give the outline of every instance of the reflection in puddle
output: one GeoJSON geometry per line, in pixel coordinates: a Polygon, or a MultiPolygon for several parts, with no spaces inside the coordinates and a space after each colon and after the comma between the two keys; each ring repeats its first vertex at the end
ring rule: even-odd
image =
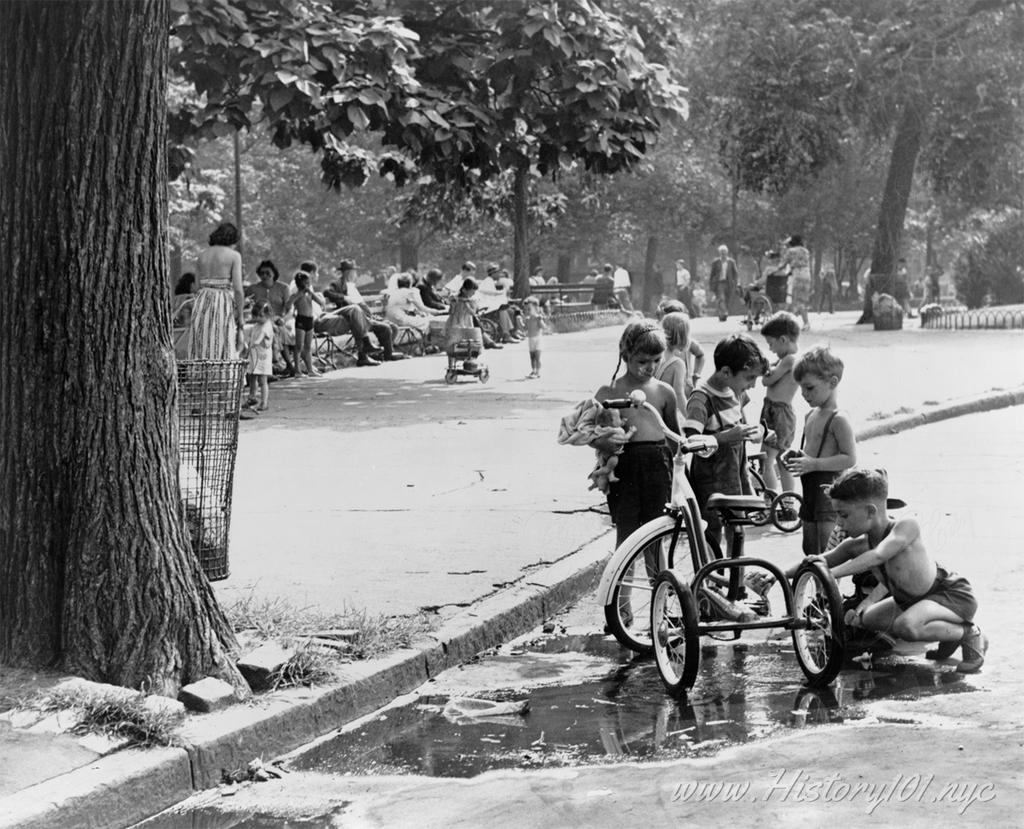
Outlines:
{"type": "Polygon", "coordinates": [[[618,664],[607,676],[570,685],[556,685],[483,696],[504,700],[529,700],[529,709],[523,714],[459,720],[442,715],[449,696],[421,696],[415,703],[390,709],[356,729],[319,744],[290,762],[292,768],[351,774],[411,773],[447,777],[470,777],[491,769],[563,766],[612,760],[666,759],[712,753],[724,745],[750,741],[782,730],[862,718],[859,703],[886,698],[915,698],[931,694],[973,690],[959,674],[896,658],[867,671],[851,666],[826,690],[805,688],[790,647],[774,643],[751,645],[729,643],[704,648],[699,680],[690,699],[679,704],[666,695],[653,661],[634,659],[607,636],[549,637],[530,646],[531,651],[550,654],[579,652],[606,657],[618,664]]]}

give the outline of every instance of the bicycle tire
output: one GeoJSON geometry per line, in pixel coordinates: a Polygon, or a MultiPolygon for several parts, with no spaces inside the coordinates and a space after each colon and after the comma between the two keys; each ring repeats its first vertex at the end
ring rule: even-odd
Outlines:
{"type": "Polygon", "coordinates": [[[479,321],[481,330],[485,335],[496,341],[501,340],[501,334],[500,327],[496,321],[492,319],[484,317],[480,317],[479,321]]]}
{"type": "Polygon", "coordinates": [[[799,568],[793,578],[793,619],[810,622],[810,627],[793,628],[792,634],[796,658],[810,685],[816,687],[827,685],[835,679],[842,667],[845,636],[842,601],[836,581],[822,563],[817,561],[805,561],[799,568]]]}
{"type": "Polygon", "coordinates": [[[782,532],[794,532],[802,528],[803,520],[800,516],[803,503],[802,497],[798,492],[786,491],[775,496],[771,503],[769,510],[769,516],[772,524],[782,532]],[[786,516],[794,513],[793,517],[786,516]],[[792,513],[784,512],[788,510],[792,513]]]}
{"type": "Polygon", "coordinates": [[[683,697],[696,681],[700,657],[698,624],[696,603],[690,588],[674,570],[669,569],[660,573],[655,582],[651,605],[651,621],[653,648],[657,670],[668,693],[676,699],[683,697]]]}
{"type": "Polygon", "coordinates": [[[692,579],[694,552],[692,531],[685,522],[679,528],[677,538],[675,522],[668,523],[664,516],[643,526],[650,530],[640,535],[634,534],[623,543],[631,543],[633,547],[611,591],[609,602],[604,605],[606,628],[622,646],[639,653],[648,654],[653,650],[650,631],[650,603],[654,582],[660,570],[674,567],[692,579]],[[664,567],[654,571],[647,566],[646,552],[656,554],[659,547],[664,557],[664,567]],[[675,547],[670,543],[676,537],[675,547]]]}

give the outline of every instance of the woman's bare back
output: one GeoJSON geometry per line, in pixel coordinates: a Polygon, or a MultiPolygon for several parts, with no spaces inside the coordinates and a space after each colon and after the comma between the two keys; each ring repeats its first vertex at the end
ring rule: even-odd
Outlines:
{"type": "Polygon", "coordinates": [[[197,262],[197,279],[200,286],[232,284],[233,278],[237,275],[239,282],[241,278],[241,256],[236,250],[223,246],[212,246],[200,253],[197,262]]]}

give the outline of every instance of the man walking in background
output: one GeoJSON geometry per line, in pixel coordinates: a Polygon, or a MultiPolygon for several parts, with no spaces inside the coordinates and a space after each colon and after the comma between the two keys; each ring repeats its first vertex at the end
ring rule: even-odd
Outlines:
{"type": "Polygon", "coordinates": [[[683,303],[691,317],[695,316],[693,306],[692,308],[691,274],[684,260],[681,259],[676,261],[676,295],[678,300],[683,303]]]}
{"type": "Polygon", "coordinates": [[[735,262],[729,255],[729,249],[725,244],[718,247],[719,257],[711,263],[709,279],[709,286],[713,294],[719,321],[725,321],[728,317],[728,301],[735,291],[738,283],[738,270],[735,262]]]}

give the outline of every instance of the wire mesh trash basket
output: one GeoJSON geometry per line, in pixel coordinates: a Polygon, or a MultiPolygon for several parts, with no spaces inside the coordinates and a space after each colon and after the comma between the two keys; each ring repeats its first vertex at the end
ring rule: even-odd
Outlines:
{"type": "Polygon", "coordinates": [[[193,549],[208,580],[221,580],[228,577],[228,539],[242,389],[245,376],[245,361],[178,361],[179,480],[186,521],[193,549]]]}

